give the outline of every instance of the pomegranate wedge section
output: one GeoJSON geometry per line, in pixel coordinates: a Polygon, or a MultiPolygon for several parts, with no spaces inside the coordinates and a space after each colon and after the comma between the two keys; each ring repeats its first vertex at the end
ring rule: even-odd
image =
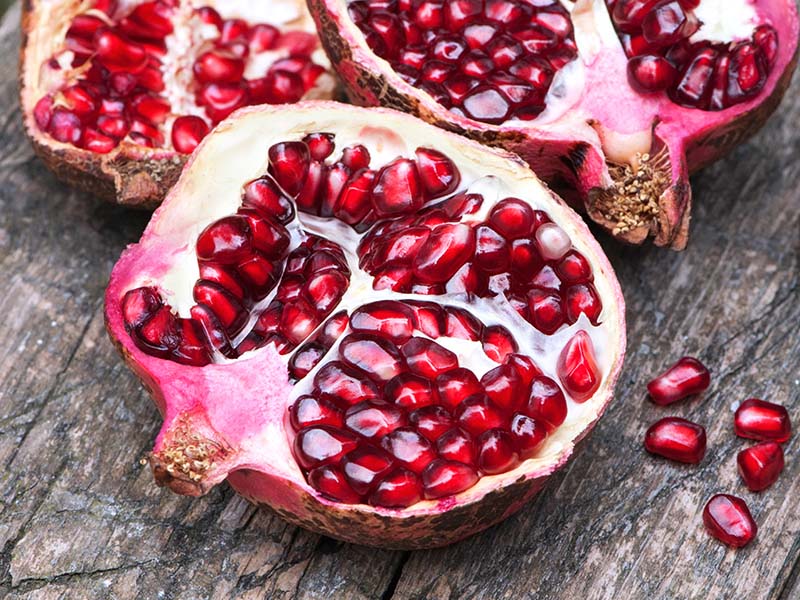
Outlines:
{"type": "Polygon", "coordinates": [[[33,0],[24,4],[21,73],[21,100],[27,132],[41,158],[60,178],[121,203],[151,206],[158,203],[177,178],[185,158],[215,124],[244,105],[293,103],[303,99],[332,97],[335,83],[303,0],[285,0],[275,3],[172,0],[83,0],[33,0]]]}
{"type": "Polygon", "coordinates": [[[426,547],[446,544],[484,529],[520,508],[569,457],[609,403],[624,354],[624,306],[613,271],[583,222],[517,159],[397,112],[327,103],[302,103],[293,107],[256,107],[240,110],[204,140],[138,243],[127,250],[114,269],[106,298],[107,327],[114,343],[151,392],[165,419],[150,460],[157,482],[183,494],[200,495],[224,479],[248,499],[271,507],[290,522],[345,540],[391,547],[426,547]]]}
{"type": "Polygon", "coordinates": [[[691,198],[688,175],[713,161],[757,130],[778,105],[796,64],[799,28],[795,0],[540,0],[401,0],[386,2],[367,0],[308,0],[323,42],[352,99],[359,104],[394,107],[487,144],[504,147],[522,156],[543,179],[619,239],[636,245],[651,237],[656,245],[682,249],[687,243],[691,198]]]}

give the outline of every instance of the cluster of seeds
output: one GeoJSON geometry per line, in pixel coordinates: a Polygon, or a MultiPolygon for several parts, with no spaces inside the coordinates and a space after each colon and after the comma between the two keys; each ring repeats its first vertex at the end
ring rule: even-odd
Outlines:
{"type": "MultiPolygon", "coordinates": [[[[756,445],[742,450],[737,456],[738,470],[747,488],[754,492],[764,490],[777,480],[784,466],[784,455],[781,445],[791,437],[791,423],[785,407],[758,399],[748,399],[737,408],[734,418],[734,430],[737,436],[760,441],[756,445]]],[[[702,426],[679,417],[665,417],[653,424],[647,431],[644,442],[647,451],[672,460],[692,464],[698,463],[704,458],[706,447],[706,432],[702,426]]],[[[744,500],[728,494],[718,494],[711,497],[703,510],[703,521],[710,534],[731,546],[741,547],[749,543],[756,535],[757,526],[744,500]]],[[[710,373],[698,360],[691,357],[684,357],[663,374],[651,381],[647,387],[651,400],[660,405],[668,405],[706,390],[710,384],[710,373]]]]}
{"type": "Polygon", "coordinates": [[[312,61],[311,55],[318,46],[316,35],[301,31],[284,31],[265,23],[251,25],[240,19],[223,19],[217,11],[208,6],[195,9],[195,20],[206,25],[207,32],[193,67],[193,82],[185,94],[194,96],[199,114],[175,114],[166,96],[165,74],[176,66],[164,62],[168,51],[168,39],[174,32],[173,18],[183,9],[179,0],[153,0],[126,7],[119,6],[115,0],[97,0],[90,10],[75,17],[67,30],[63,49],[49,60],[46,67],[64,73],[69,81],[65,86],[42,97],[35,106],[34,114],[38,127],[56,139],[96,153],[109,153],[123,140],[149,147],[170,147],[182,153],[190,153],[213,125],[236,109],[249,104],[272,104],[298,102],[326,69],[312,61]],[[264,73],[245,79],[245,71],[250,59],[260,60],[266,52],[282,57],[270,64],[264,73]]]}
{"type": "Polygon", "coordinates": [[[705,110],[721,110],[752,98],[761,91],[774,64],[778,47],[777,31],[769,24],[757,26],[750,39],[724,44],[712,43],[708,41],[691,42],[690,38],[702,25],[693,13],[700,0],[606,0],[627,56],[629,81],[637,89],[643,92],[667,91],[673,101],[682,105],[705,110]]]}
{"type": "Polygon", "coordinates": [[[403,79],[428,93],[439,103],[454,113],[480,121],[497,124],[513,118],[525,120],[533,119],[544,110],[546,96],[556,72],[578,56],[569,13],[558,0],[539,0],[530,3],[511,0],[356,0],[347,4],[350,16],[363,32],[370,47],[377,55],[387,60],[403,79]]]}

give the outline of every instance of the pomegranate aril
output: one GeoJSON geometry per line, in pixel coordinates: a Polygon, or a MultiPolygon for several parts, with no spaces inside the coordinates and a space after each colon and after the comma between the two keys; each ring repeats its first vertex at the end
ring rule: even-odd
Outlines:
{"type": "MultiPolygon", "coordinates": [[[[466,96],[463,100],[463,107],[467,116],[475,120],[481,121],[492,124],[498,124],[503,122],[508,118],[511,107],[509,101],[493,88],[486,86],[480,86],[466,96]]],[[[469,76],[474,78],[474,73],[469,76]]]]}
{"type": "Polygon", "coordinates": [[[492,360],[498,363],[502,363],[509,354],[517,352],[518,348],[517,345],[508,329],[500,325],[494,325],[485,328],[482,337],[482,345],[484,353],[492,360]]]}
{"type": "Polygon", "coordinates": [[[696,53],[684,69],[676,86],[670,89],[670,97],[677,103],[688,106],[703,109],[707,107],[711,89],[712,76],[715,64],[719,55],[718,51],[712,48],[703,48],[696,53]]]}
{"type": "Polygon", "coordinates": [[[447,281],[458,271],[474,252],[475,246],[475,234],[472,228],[464,224],[457,224],[445,223],[435,227],[428,238],[418,252],[413,266],[415,275],[423,282],[432,283],[439,283],[447,281]]]}
{"type": "Polygon", "coordinates": [[[320,465],[338,462],[344,455],[354,450],[358,445],[357,438],[350,433],[326,426],[316,426],[300,430],[294,441],[295,456],[302,467],[311,469],[320,465]]]}
{"type": "Polygon", "coordinates": [[[369,499],[369,504],[391,508],[406,508],[422,499],[422,485],[416,474],[404,469],[399,469],[384,477],[375,488],[369,499]]]}
{"type": "Polygon", "coordinates": [[[75,145],[81,140],[82,129],[82,124],[80,118],[72,112],[60,107],[56,107],[53,111],[49,125],[49,132],[53,138],[60,142],[66,142],[75,145]]]}
{"type": "Polygon", "coordinates": [[[517,411],[527,399],[528,393],[514,366],[504,364],[489,370],[482,377],[480,382],[486,394],[497,407],[509,414],[517,411]]]}
{"type": "Polygon", "coordinates": [[[527,236],[533,233],[534,216],[533,211],[527,203],[517,198],[508,198],[501,200],[492,210],[488,222],[490,226],[507,240],[512,240],[527,236]]]}
{"type": "Polygon", "coordinates": [[[477,451],[475,443],[471,435],[462,429],[455,428],[448,431],[437,439],[436,446],[439,457],[443,459],[474,465],[477,458],[477,451]]]}
{"type": "Polygon", "coordinates": [[[522,414],[515,414],[511,421],[510,430],[510,439],[520,458],[524,460],[535,455],[541,447],[548,434],[549,430],[546,424],[539,420],[522,414]]]}
{"type": "Polygon", "coordinates": [[[672,86],[678,74],[674,66],[666,59],[660,56],[648,55],[639,55],[629,59],[627,67],[628,79],[634,88],[644,93],[663,91],[672,86]]]}
{"type": "Polygon", "coordinates": [[[659,5],[645,17],[642,23],[642,33],[647,42],[663,47],[674,43],[693,34],[699,25],[695,18],[686,14],[678,1],[674,0],[659,5]]]}
{"type": "Polygon", "coordinates": [[[754,398],[744,401],[737,409],[734,416],[734,429],[737,436],[763,441],[773,441],[781,443],[788,441],[791,435],[791,422],[786,408],[780,405],[754,398]]]}
{"type": "Polygon", "coordinates": [[[249,256],[252,251],[250,236],[250,227],[246,218],[238,216],[229,216],[216,221],[205,228],[198,237],[196,248],[198,259],[218,262],[222,264],[229,264],[238,262],[249,256]]]}
{"type": "Polygon", "coordinates": [[[482,334],[483,326],[478,319],[465,310],[455,307],[448,307],[446,313],[445,336],[472,341],[480,340],[482,334]]]}
{"type": "Polygon", "coordinates": [[[523,410],[527,415],[544,423],[551,432],[565,421],[568,411],[566,401],[562,391],[555,381],[543,375],[539,375],[532,380],[529,400],[523,410]]]}
{"type": "Polygon", "coordinates": [[[359,403],[348,408],[345,414],[345,426],[351,431],[367,439],[379,439],[400,427],[406,425],[407,420],[404,411],[388,403],[374,400],[359,403]]]}
{"type": "Polygon", "coordinates": [[[397,463],[418,474],[432,461],[438,457],[430,442],[413,428],[404,427],[395,430],[381,439],[381,447],[392,456],[397,463]]]}
{"type": "Polygon", "coordinates": [[[710,498],[703,511],[703,522],[710,535],[730,546],[738,548],[745,546],[757,535],[757,526],[744,500],[735,496],[724,494],[717,494],[710,498]]]}
{"type": "Polygon", "coordinates": [[[307,476],[309,483],[324,496],[332,500],[347,503],[359,503],[361,500],[361,495],[357,494],[347,480],[339,467],[332,465],[326,465],[310,470],[307,476]]]}
{"type": "Polygon", "coordinates": [[[489,474],[503,473],[516,467],[520,461],[512,437],[508,432],[498,429],[492,429],[482,434],[478,439],[478,450],[477,467],[482,473],[489,474]]]}
{"type": "Polygon", "coordinates": [[[314,397],[309,395],[304,395],[297,399],[290,408],[289,412],[291,424],[296,430],[300,430],[304,428],[319,425],[326,425],[340,429],[343,425],[343,412],[333,404],[323,399],[314,397]]]}
{"type": "Polygon", "coordinates": [[[238,83],[232,83],[224,84],[212,83],[202,87],[198,96],[198,103],[205,107],[207,115],[216,123],[224,119],[235,110],[244,106],[247,102],[247,90],[238,83]]]}
{"type": "Polygon", "coordinates": [[[236,298],[221,286],[213,282],[200,280],[195,285],[193,289],[193,296],[195,301],[210,308],[229,333],[235,333],[239,331],[247,319],[247,314],[244,307],[236,298]]]}
{"type": "Polygon", "coordinates": [[[339,353],[344,363],[354,368],[359,368],[374,380],[381,381],[387,381],[400,374],[403,367],[403,361],[395,346],[388,341],[376,336],[368,334],[350,334],[341,342],[339,353]]]}
{"type": "Polygon", "coordinates": [[[508,427],[508,419],[497,406],[493,404],[487,395],[483,394],[478,394],[470,397],[461,402],[456,409],[454,415],[460,427],[475,436],[477,436],[490,429],[508,427]]]}
{"type": "Polygon", "coordinates": [[[591,338],[585,331],[578,331],[567,343],[562,350],[557,363],[557,372],[562,385],[568,394],[577,402],[581,403],[587,401],[597,390],[601,382],[601,375],[597,365],[591,338]]]}
{"type": "Polygon", "coordinates": [[[686,356],[682,358],[665,372],[649,382],[647,386],[649,396],[654,403],[661,405],[668,405],[692,395],[702,393],[710,386],[710,374],[707,368],[695,358],[686,356]]]}
{"type": "Polygon", "coordinates": [[[784,466],[784,454],[780,445],[776,442],[763,442],[737,453],[737,459],[738,471],[749,490],[756,492],[763,490],[772,485],[778,478],[784,466]]]}
{"type": "Polygon", "coordinates": [[[734,104],[752,97],[762,89],[768,75],[766,59],[754,44],[749,42],[743,42],[732,48],[730,52],[730,61],[728,85],[726,97],[729,103],[734,104]]]}
{"type": "Polygon", "coordinates": [[[313,343],[309,343],[302,346],[293,354],[288,366],[289,372],[292,377],[297,380],[301,379],[307,375],[319,362],[327,352],[327,349],[319,344],[313,343]]]}
{"type": "Polygon", "coordinates": [[[243,206],[257,210],[264,216],[275,218],[279,223],[286,224],[294,218],[294,206],[278,187],[274,179],[268,175],[245,184],[243,199],[243,206]]]}
{"type": "Polygon", "coordinates": [[[396,301],[386,300],[368,304],[360,307],[353,312],[350,318],[350,326],[355,332],[374,333],[386,338],[397,344],[401,344],[410,338],[414,329],[414,316],[410,309],[404,304],[396,301]]]}
{"type": "Polygon", "coordinates": [[[297,298],[285,304],[283,311],[279,328],[281,333],[285,336],[288,341],[295,345],[302,343],[319,325],[321,320],[314,306],[302,298],[297,298]]]}
{"type": "Polygon", "coordinates": [[[280,187],[290,195],[295,197],[301,191],[308,172],[310,157],[307,145],[302,142],[281,142],[270,147],[268,154],[271,173],[280,187]]]}
{"type": "Polygon", "coordinates": [[[777,31],[770,25],[760,25],[754,30],[753,37],[753,41],[760,50],[767,62],[767,66],[771,68],[774,65],[778,50],[778,38],[777,31]]]}
{"type": "Polygon", "coordinates": [[[457,494],[470,488],[477,482],[479,476],[474,467],[457,462],[438,459],[430,464],[423,472],[421,476],[425,498],[434,499],[457,494]]]}
{"type": "Polygon", "coordinates": [[[706,447],[706,433],[703,427],[687,420],[676,417],[665,417],[652,425],[645,434],[644,445],[647,451],[675,461],[692,464],[698,463],[704,458],[706,447]]]}
{"type": "Polygon", "coordinates": [[[378,449],[367,446],[362,446],[346,455],[341,464],[346,479],[355,492],[363,496],[369,493],[381,478],[394,468],[391,458],[378,449]]]}
{"type": "Polygon", "coordinates": [[[197,80],[202,83],[230,83],[240,81],[243,77],[245,66],[243,59],[231,53],[220,49],[205,52],[198,57],[194,64],[193,69],[194,75],[197,80]]]}
{"type": "Polygon", "coordinates": [[[434,442],[442,435],[453,427],[454,423],[450,412],[441,406],[436,405],[432,405],[414,411],[409,414],[409,422],[425,437],[430,441],[434,442]]]}
{"type": "Polygon", "coordinates": [[[233,358],[237,356],[227,332],[217,317],[211,309],[204,305],[195,305],[190,310],[191,318],[196,321],[201,329],[211,351],[219,353],[226,357],[233,358]]]}
{"type": "Polygon", "coordinates": [[[273,48],[280,35],[280,31],[275,26],[268,24],[260,23],[255,25],[250,29],[249,36],[249,43],[251,51],[255,53],[259,53],[273,48]]]}
{"type": "Polygon", "coordinates": [[[451,193],[458,187],[461,178],[459,170],[447,156],[433,149],[420,147],[415,150],[419,172],[419,177],[427,198],[436,198],[451,193]]]}
{"type": "Polygon", "coordinates": [[[433,341],[425,338],[413,337],[402,345],[401,352],[406,360],[408,367],[412,372],[427,378],[432,379],[443,373],[450,371],[458,367],[458,358],[454,353],[433,341]]]}
{"type": "Polygon", "coordinates": [[[126,328],[130,332],[141,326],[145,321],[149,320],[162,305],[162,301],[158,292],[155,288],[149,287],[141,287],[128,291],[125,295],[122,302],[122,312],[126,328]]]}
{"type": "Polygon", "coordinates": [[[317,372],[314,378],[314,391],[323,397],[336,402],[337,400],[345,406],[353,405],[363,400],[379,398],[378,388],[366,375],[348,367],[341,362],[335,361],[326,364],[317,372]]]}
{"type": "Polygon", "coordinates": [[[565,323],[565,317],[561,298],[558,293],[550,291],[536,289],[532,289],[528,294],[528,312],[530,321],[540,332],[550,335],[560,328],[565,323]]]}
{"type": "Polygon", "coordinates": [[[573,285],[567,289],[564,294],[564,303],[567,322],[571,324],[576,322],[581,314],[585,315],[593,325],[597,325],[602,311],[602,305],[598,294],[594,287],[591,283],[573,285]]]}
{"type": "Polygon", "coordinates": [[[180,340],[177,347],[173,349],[170,357],[179,363],[194,366],[204,366],[210,362],[210,357],[207,348],[202,340],[201,333],[198,328],[196,323],[191,319],[178,319],[179,336],[180,340]]]}
{"type": "Polygon", "coordinates": [[[117,141],[114,139],[101,133],[96,130],[87,128],[83,131],[80,142],[80,146],[86,149],[99,154],[105,154],[111,152],[117,145],[117,141]]]}
{"type": "Polygon", "coordinates": [[[371,194],[373,206],[377,215],[383,217],[413,213],[420,209],[424,201],[419,173],[416,163],[408,159],[398,158],[382,168],[378,173],[371,194]]]}
{"type": "Polygon", "coordinates": [[[483,225],[476,228],[476,247],[473,260],[475,265],[487,273],[494,274],[506,272],[509,268],[510,264],[510,248],[506,239],[489,226],[483,225]]]}
{"type": "Polygon", "coordinates": [[[148,54],[141,45],[125,39],[109,29],[100,29],[94,37],[94,44],[97,54],[97,58],[101,64],[111,70],[117,70],[135,73],[143,69],[148,61],[148,54]]]}

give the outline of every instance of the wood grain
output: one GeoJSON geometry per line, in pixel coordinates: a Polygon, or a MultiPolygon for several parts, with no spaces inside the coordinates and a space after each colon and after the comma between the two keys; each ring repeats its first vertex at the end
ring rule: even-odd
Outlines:
{"type": "Polygon", "coordinates": [[[449,548],[411,553],[380,551],[343,544],[299,530],[251,506],[223,486],[202,499],[186,499],[157,488],[137,460],[151,447],[160,419],[135,377],[124,367],[103,333],[101,295],[114,260],[142,231],[148,215],[110,206],[63,187],[34,157],[22,131],[15,79],[18,5],[0,25],[0,167],[0,312],[3,332],[0,347],[0,521],[0,593],[9,598],[560,598],[622,599],[645,598],[800,598],[799,435],[786,444],[787,468],[776,485],[760,495],[747,492],[737,478],[734,454],[746,444],[732,434],[732,405],[752,395],[782,402],[800,423],[800,99],[797,77],[778,113],[757,136],[693,180],[696,202],[689,249],[681,254],[649,248],[623,248],[601,235],[626,291],[629,320],[629,356],[617,398],[580,455],[524,511],[483,534],[449,548]],[[640,447],[646,425],[665,414],[685,415],[707,426],[710,453],[699,467],[678,466],[647,456],[640,447]],[[685,352],[699,356],[713,371],[713,385],[706,397],[665,411],[644,400],[644,382],[685,352]],[[722,491],[745,496],[760,526],[757,541],[743,551],[731,551],[712,540],[702,530],[700,515],[707,496],[722,491]]]}

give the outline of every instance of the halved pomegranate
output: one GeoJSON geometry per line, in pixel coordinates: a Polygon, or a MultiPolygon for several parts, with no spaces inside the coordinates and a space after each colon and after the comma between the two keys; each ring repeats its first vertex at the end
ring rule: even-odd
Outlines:
{"type": "Polygon", "coordinates": [[[622,297],[611,267],[579,217],[546,189],[521,161],[401,113],[329,103],[304,103],[291,107],[242,109],[203,141],[138,244],[128,249],[113,270],[106,298],[107,327],[117,347],[153,395],[166,420],[150,459],[157,481],[183,494],[198,495],[225,479],[250,500],[270,506],[289,521],[346,540],[381,546],[422,547],[446,544],[488,527],[519,509],[568,458],[606,408],[623,361],[625,332],[622,297]]]}
{"type": "Polygon", "coordinates": [[[688,175],[712,161],[756,131],[776,107],[789,82],[796,60],[798,37],[797,9],[793,0],[523,0],[309,0],[325,48],[355,102],[366,105],[381,105],[411,112],[435,124],[520,154],[538,174],[576,206],[583,205],[590,217],[623,241],[639,244],[652,235],[655,244],[680,249],[686,246],[691,199],[688,175]]]}
{"type": "Polygon", "coordinates": [[[246,105],[292,103],[306,98],[332,98],[335,85],[304,2],[297,0],[270,3],[190,2],[186,0],[34,0],[25,3],[21,68],[21,101],[27,132],[39,157],[63,180],[120,203],[141,206],[155,206],[178,177],[185,158],[214,125],[236,109],[246,105]]]}

